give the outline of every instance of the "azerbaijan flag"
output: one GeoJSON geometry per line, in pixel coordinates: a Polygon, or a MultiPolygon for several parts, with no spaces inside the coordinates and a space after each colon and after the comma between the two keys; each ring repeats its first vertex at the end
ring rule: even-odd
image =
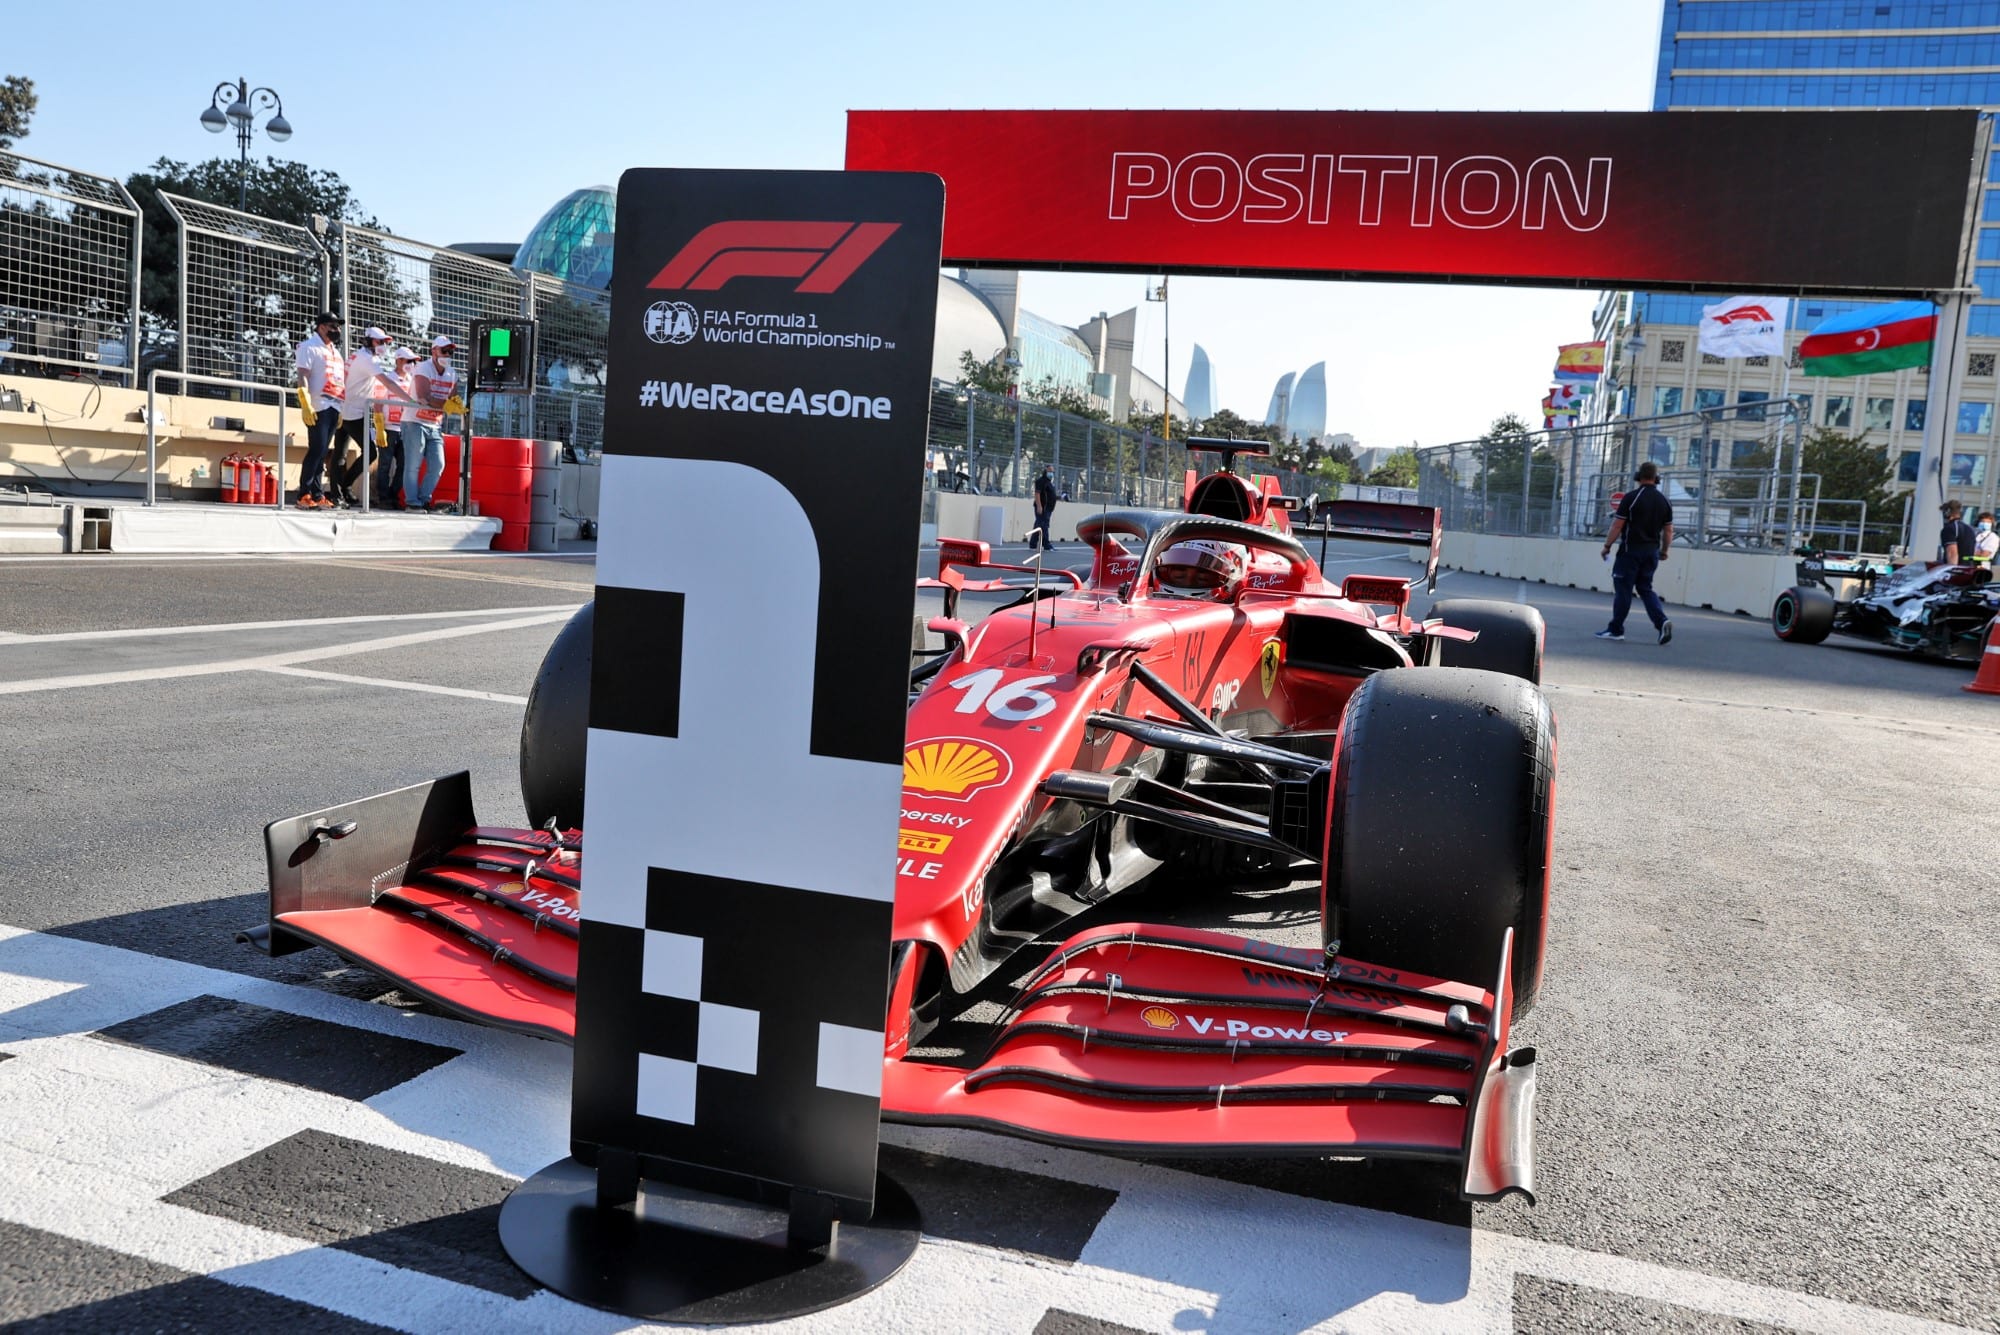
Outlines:
{"type": "Polygon", "coordinates": [[[1936,319],[1935,307],[1928,301],[1910,301],[1869,307],[1829,319],[1813,330],[1799,347],[1805,376],[1853,376],[1929,364],[1936,319]]]}

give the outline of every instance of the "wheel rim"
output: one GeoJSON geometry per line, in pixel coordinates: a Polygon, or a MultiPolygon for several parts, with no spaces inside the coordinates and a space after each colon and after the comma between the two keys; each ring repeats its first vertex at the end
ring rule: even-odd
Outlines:
{"type": "Polygon", "coordinates": [[[1796,619],[1796,603],[1790,596],[1780,596],[1774,611],[1777,632],[1781,635],[1791,631],[1796,619]]]}

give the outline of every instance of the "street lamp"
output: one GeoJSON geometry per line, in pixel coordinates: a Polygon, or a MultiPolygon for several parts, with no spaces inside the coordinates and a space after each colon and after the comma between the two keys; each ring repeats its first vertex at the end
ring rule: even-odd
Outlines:
{"type": "Polygon", "coordinates": [[[250,88],[244,79],[224,81],[213,92],[210,106],[199,117],[201,125],[212,133],[221,133],[231,126],[235,127],[239,146],[239,211],[247,210],[247,176],[248,156],[256,115],[262,111],[273,111],[265,126],[265,131],[273,141],[283,143],[292,136],[292,128],[283,115],[282,101],[278,94],[267,87],[250,88]],[[223,101],[226,93],[233,97],[225,107],[223,101]]]}

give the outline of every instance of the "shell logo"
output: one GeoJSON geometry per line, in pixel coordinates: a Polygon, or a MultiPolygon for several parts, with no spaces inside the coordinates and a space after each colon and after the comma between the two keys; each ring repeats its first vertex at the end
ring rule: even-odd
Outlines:
{"type": "Polygon", "coordinates": [[[497,883],[488,887],[491,892],[509,896],[517,896],[523,893],[525,886],[522,881],[508,881],[497,883]]]}
{"type": "Polygon", "coordinates": [[[906,791],[929,794],[962,801],[984,788],[1004,781],[1011,772],[1011,763],[1005,755],[969,739],[943,738],[912,744],[905,750],[903,782],[906,791]]]}
{"type": "Polygon", "coordinates": [[[1162,1030],[1172,1030],[1178,1027],[1179,1019],[1173,1012],[1163,1006],[1150,1006],[1141,1011],[1140,1019],[1151,1028],[1162,1030]]]}

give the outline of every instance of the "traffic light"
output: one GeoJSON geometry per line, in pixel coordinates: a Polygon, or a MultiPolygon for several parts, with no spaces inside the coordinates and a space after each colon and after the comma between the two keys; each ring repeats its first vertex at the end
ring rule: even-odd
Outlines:
{"type": "Polygon", "coordinates": [[[533,391],[536,325],[533,320],[475,321],[472,326],[472,354],[470,364],[470,391],[483,393],[528,393],[533,391]]]}

